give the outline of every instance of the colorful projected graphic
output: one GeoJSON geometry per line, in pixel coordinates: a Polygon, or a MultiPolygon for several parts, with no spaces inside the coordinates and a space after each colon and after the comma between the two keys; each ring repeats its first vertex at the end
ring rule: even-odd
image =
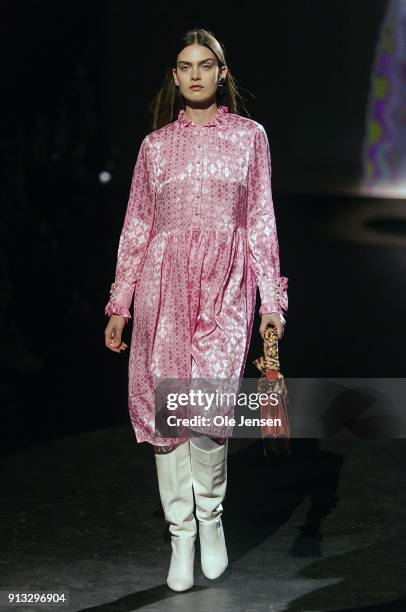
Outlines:
{"type": "Polygon", "coordinates": [[[389,0],[381,28],[372,70],[370,91],[366,123],[366,131],[362,154],[362,176],[360,188],[361,193],[397,197],[406,197],[406,0],[389,0]]]}

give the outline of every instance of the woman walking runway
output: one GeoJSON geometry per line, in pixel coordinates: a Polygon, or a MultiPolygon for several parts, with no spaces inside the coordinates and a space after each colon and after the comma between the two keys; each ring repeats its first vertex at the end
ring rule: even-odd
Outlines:
{"type": "Polygon", "coordinates": [[[172,590],[183,591],[193,586],[195,541],[197,530],[194,507],[199,527],[202,571],[209,578],[217,578],[227,567],[228,559],[221,517],[226,489],[228,440],[211,435],[162,437],[155,429],[155,403],[154,386],[157,379],[242,378],[252,332],[257,285],[260,292],[261,336],[268,321],[274,324],[281,339],[285,322],[282,311],[287,309],[287,278],[280,275],[278,242],[271,187],[271,160],[267,135],[262,125],[238,113],[237,88],[226,63],[222,46],[209,31],[196,29],[187,33],[181,41],[162,87],[154,101],[154,128],[141,143],[133,175],[128,205],[120,238],[115,278],[104,313],[110,317],[105,332],[105,344],[111,351],[120,352],[128,348],[121,335],[131,315],[130,306],[133,301],[133,323],[129,363],[129,411],[137,442],[149,442],[154,451],[160,496],[172,538],[172,554],[167,583],[172,590]]]}

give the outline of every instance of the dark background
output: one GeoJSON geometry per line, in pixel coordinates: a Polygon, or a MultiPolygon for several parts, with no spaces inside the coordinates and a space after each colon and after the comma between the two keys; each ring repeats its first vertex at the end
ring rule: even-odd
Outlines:
{"type": "MultiPolygon", "coordinates": [[[[258,3],[200,5],[156,2],[143,4],[122,0],[118,2],[3,2],[1,24],[2,85],[1,148],[2,163],[0,252],[2,333],[0,402],[3,452],[61,435],[129,422],[127,407],[127,354],[117,355],[104,348],[105,306],[114,273],[119,234],[124,217],[133,167],[141,140],[152,127],[147,105],[161,85],[173,41],[194,25],[211,30],[225,46],[227,62],[243,91],[250,116],[265,126],[270,142],[273,164],[273,186],[279,236],[282,274],[289,277],[289,309],[285,334],[280,346],[281,368],[285,376],[402,376],[404,330],[400,280],[406,264],[404,248],[387,246],[383,249],[331,238],[322,229],[342,211],[353,211],[361,204],[351,193],[359,180],[371,66],[386,2],[381,0],[319,0],[258,3]],[[113,180],[103,185],[99,180],[99,172],[110,171],[113,180]]],[[[258,375],[251,362],[263,349],[256,318],[246,376],[258,375]]]]}

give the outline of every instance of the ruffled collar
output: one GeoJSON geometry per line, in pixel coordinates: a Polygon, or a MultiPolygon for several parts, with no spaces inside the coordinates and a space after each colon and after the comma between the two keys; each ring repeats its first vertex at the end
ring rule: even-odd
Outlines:
{"type": "MultiPolygon", "coordinates": [[[[225,115],[228,111],[228,107],[224,105],[217,106],[217,111],[215,115],[208,121],[200,127],[205,127],[214,126],[221,122],[225,120],[225,115]]],[[[185,109],[181,108],[178,114],[178,121],[181,125],[186,126],[195,125],[192,120],[188,119],[185,115],[185,109]]]]}

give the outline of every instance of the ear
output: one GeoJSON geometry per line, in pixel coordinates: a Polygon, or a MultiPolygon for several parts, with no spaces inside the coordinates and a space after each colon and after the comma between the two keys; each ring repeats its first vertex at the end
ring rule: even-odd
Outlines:
{"type": "Polygon", "coordinates": [[[173,73],[175,85],[179,86],[179,82],[176,75],[176,70],[174,67],[172,70],[172,75],[173,73]]]}

